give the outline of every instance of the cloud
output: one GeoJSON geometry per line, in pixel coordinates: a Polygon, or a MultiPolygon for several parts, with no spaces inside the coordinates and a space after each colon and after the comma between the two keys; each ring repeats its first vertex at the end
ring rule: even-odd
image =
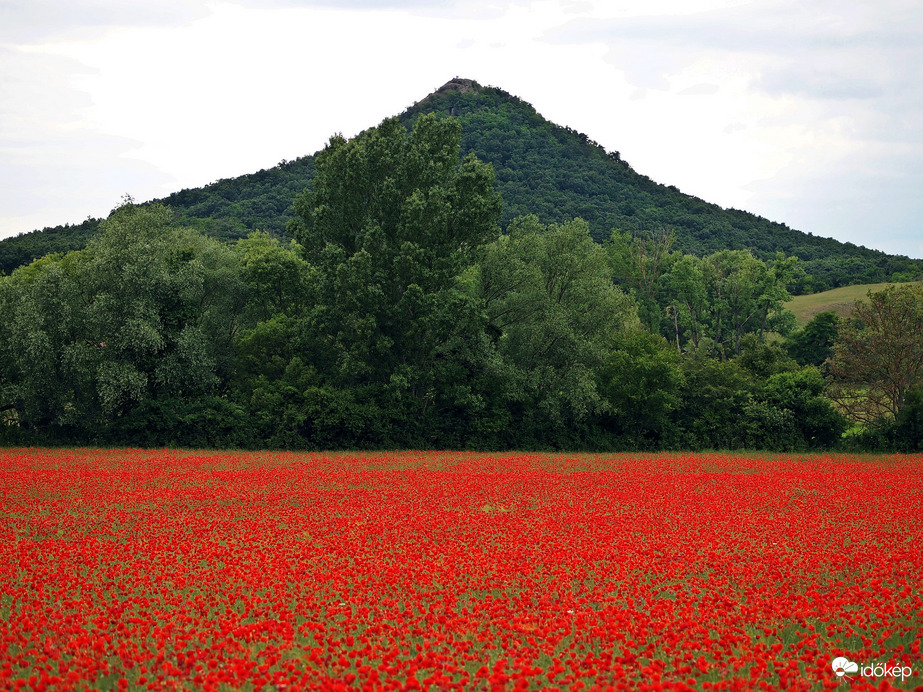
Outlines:
{"type": "Polygon", "coordinates": [[[10,44],[22,44],[31,43],[53,36],[71,38],[93,34],[116,27],[173,26],[189,22],[207,15],[209,11],[205,0],[134,0],[130,2],[113,2],[109,0],[4,0],[0,5],[0,42],[10,44]]]}
{"type": "Polygon", "coordinates": [[[424,8],[454,7],[460,4],[459,0],[442,1],[438,0],[267,0],[245,0],[242,4],[256,8],[277,7],[297,8],[320,7],[348,10],[411,10],[424,8]]]}
{"type": "Polygon", "coordinates": [[[682,15],[633,16],[603,20],[597,18],[575,20],[548,34],[549,41],[565,43],[599,42],[610,48],[609,61],[627,72],[630,80],[641,88],[668,88],[666,76],[707,55],[726,60],[743,58],[754,73],[754,87],[775,94],[791,93],[814,98],[837,99],[873,98],[894,91],[919,78],[918,66],[923,55],[923,16],[915,2],[815,2],[809,3],[775,0],[682,15]]]}
{"type": "Polygon", "coordinates": [[[513,5],[528,5],[528,2],[492,2],[488,0],[238,0],[239,5],[255,9],[305,9],[309,8],[332,9],[347,11],[400,11],[424,16],[478,19],[494,19],[502,15],[513,5]]]}
{"type": "Polygon", "coordinates": [[[919,242],[919,219],[923,217],[923,198],[919,194],[923,179],[923,147],[885,147],[870,145],[832,166],[819,168],[804,165],[797,160],[782,168],[776,176],[750,183],[748,187],[754,194],[750,210],[777,221],[783,221],[792,227],[811,231],[816,235],[831,237],[891,253],[923,258],[919,242]]]}
{"type": "Polygon", "coordinates": [[[92,104],[91,96],[71,87],[73,75],[86,75],[91,72],[80,63],[65,56],[35,53],[18,49],[0,48],[0,72],[3,76],[0,104],[0,189],[4,191],[0,211],[0,229],[3,235],[107,214],[125,191],[171,183],[172,178],[149,164],[128,158],[129,153],[140,146],[140,141],[99,132],[83,119],[92,104]]]}
{"type": "MultiPolygon", "coordinates": [[[[583,18],[568,22],[547,34],[549,43],[600,46],[608,61],[636,90],[631,103],[683,110],[669,123],[663,122],[663,137],[675,160],[695,148],[678,140],[704,141],[714,165],[738,171],[739,182],[692,174],[673,164],[674,181],[645,166],[653,177],[727,206],[740,206],[801,229],[919,257],[918,244],[912,240],[923,204],[915,202],[923,185],[923,170],[911,163],[923,155],[923,73],[923,12],[916,0],[820,0],[808,3],[794,0],[766,0],[721,6],[713,7],[656,13],[639,8],[618,16],[583,18]],[[730,199],[733,188],[750,191],[747,199],[730,199]],[[713,123],[728,144],[708,135],[713,123]],[[687,100],[673,106],[670,97],[697,95],[687,100]]],[[[648,121],[653,127],[662,120],[648,107],[648,121]]],[[[638,163],[637,155],[621,147],[631,162],[638,163]]],[[[657,163],[646,146],[646,162],[657,163]]]]}
{"type": "Polygon", "coordinates": [[[702,95],[707,96],[715,94],[719,91],[720,87],[716,84],[703,83],[699,83],[686,88],[677,93],[682,96],[694,95],[702,95]]]}
{"type": "MultiPolygon", "coordinates": [[[[0,158],[12,168],[0,176],[9,188],[0,213],[4,221],[23,212],[19,197],[50,211],[44,225],[105,213],[125,191],[142,200],[272,165],[319,149],[333,131],[349,136],[401,110],[457,74],[503,88],[531,102],[546,118],[586,133],[654,179],[722,205],[751,210],[797,228],[862,243],[862,233],[880,243],[905,243],[923,212],[914,201],[923,185],[923,172],[908,162],[923,159],[922,14],[912,2],[848,0],[536,0],[532,2],[475,0],[155,0],[0,0],[0,158]],[[51,198],[69,195],[67,177],[85,198],[78,214],[50,210],[51,198]],[[97,185],[92,209],[83,211],[94,191],[83,180],[97,185]]],[[[918,255],[918,231],[902,251],[918,255]]],[[[0,235],[23,228],[3,223],[0,235]]]]}
{"type": "Polygon", "coordinates": [[[863,78],[846,72],[837,72],[812,69],[807,70],[797,67],[787,69],[777,70],[758,82],[758,86],[768,92],[778,94],[791,94],[814,98],[836,100],[858,99],[862,100],[880,97],[886,95],[886,87],[881,81],[872,77],[863,78]]]}

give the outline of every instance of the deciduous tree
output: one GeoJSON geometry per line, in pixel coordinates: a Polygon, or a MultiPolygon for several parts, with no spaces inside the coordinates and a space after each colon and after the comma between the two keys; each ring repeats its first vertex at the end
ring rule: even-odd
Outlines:
{"type": "Polygon", "coordinates": [[[586,223],[578,219],[565,224],[545,227],[533,216],[514,220],[508,234],[489,246],[477,271],[476,294],[483,302],[504,363],[509,369],[511,391],[557,423],[577,419],[608,409],[608,402],[599,390],[598,377],[615,332],[638,322],[633,300],[612,283],[612,271],[603,248],[593,241],[586,223]]]}
{"type": "Polygon", "coordinates": [[[385,417],[392,416],[409,430],[415,426],[426,427],[425,418],[435,410],[473,403],[469,374],[484,324],[479,306],[456,286],[457,275],[476,259],[478,248],[499,236],[500,196],[494,189],[494,170],[471,155],[459,158],[461,129],[455,120],[421,116],[409,134],[398,120],[393,118],[349,141],[336,135],[319,156],[313,186],[295,201],[298,218],[289,229],[305,249],[307,259],[317,270],[317,299],[310,316],[314,350],[304,355],[336,387],[361,388],[363,399],[378,401],[385,417]]]}
{"type": "Polygon", "coordinates": [[[923,283],[888,287],[881,291],[868,293],[868,300],[858,302],[851,317],[842,324],[836,341],[830,367],[829,395],[854,421],[869,422],[882,417],[896,417],[903,407],[910,391],[923,387],[923,283]]]}
{"type": "Polygon", "coordinates": [[[2,279],[0,310],[6,326],[0,345],[3,357],[4,405],[14,408],[22,425],[42,430],[76,427],[85,434],[110,424],[147,400],[184,401],[214,393],[228,375],[232,361],[230,349],[245,291],[231,250],[195,232],[173,228],[170,210],[158,205],[140,207],[129,202],[114,211],[85,250],[42,259],[2,279]]]}

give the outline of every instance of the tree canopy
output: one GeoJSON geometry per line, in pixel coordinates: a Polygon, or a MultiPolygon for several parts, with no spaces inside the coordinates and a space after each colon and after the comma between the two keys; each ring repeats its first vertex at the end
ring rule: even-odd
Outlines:
{"type": "Polygon", "coordinates": [[[869,292],[868,300],[857,303],[853,315],[843,323],[833,347],[830,369],[832,398],[856,421],[871,422],[883,416],[898,417],[911,391],[923,389],[923,284],[908,284],[901,286],[890,286],[879,292],[869,292]]]}
{"type": "Polygon", "coordinates": [[[73,426],[95,432],[101,427],[117,425],[146,401],[184,401],[217,393],[231,366],[231,343],[237,327],[236,317],[245,297],[231,249],[199,234],[172,228],[170,210],[156,206],[141,208],[129,203],[117,209],[102,225],[101,232],[85,250],[47,257],[15,272],[1,283],[0,308],[7,326],[1,341],[5,403],[16,410],[20,424],[40,430],[73,426]]]}
{"type": "MultiPolygon", "coordinates": [[[[793,315],[783,308],[793,288],[804,281],[803,262],[780,252],[767,257],[743,248],[692,254],[682,244],[670,226],[615,227],[607,244],[596,243],[593,222],[576,216],[551,221],[540,213],[505,218],[494,167],[465,151],[464,121],[423,113],[406,120],[390,119],[350,140],[336,135],[312,163],[313,181],[290,203],[294,216],[285,234],[259,230],[225,243],[177,223],[177,212],[161,205],[123,204],[113,211],[84,249],[46,255],[0,279],[0,439],[16,443],[61,442],[290,448],[689,449],[716,448],[815,449],[851,444],[913,450],[920,444],[923,378],[923,288],[899,287],[869,297],[845,323],[823,317],[793,334],[793,315]],[[867,427],[848,430],[844,411],[867,427]]],[[[574,133],[552,131],[565,148],[574,133]]]]}

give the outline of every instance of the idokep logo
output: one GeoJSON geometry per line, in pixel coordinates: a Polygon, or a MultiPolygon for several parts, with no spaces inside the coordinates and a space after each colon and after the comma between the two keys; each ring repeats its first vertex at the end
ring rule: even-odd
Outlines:
{"type": "Polygon", "coordinates": [[[912,669],[908,666],[896,665],[892,666],[888,664],[877,663],[861,666],[845,657],[840,656],[833,659],[831,665],[836,676],[840,678],[849,677],[857,673],[864,677],[874,678],[883,677],[899,677],[902,681],[913,674],[912,669]]]}
{"type": "Polygon", "coordinates": [[[832,667],[835,673],[839,678],[849,673],[857,673],[859,669],[858,664],[849,660],[844,657],[837,657],[832,662],[832,667]]]}

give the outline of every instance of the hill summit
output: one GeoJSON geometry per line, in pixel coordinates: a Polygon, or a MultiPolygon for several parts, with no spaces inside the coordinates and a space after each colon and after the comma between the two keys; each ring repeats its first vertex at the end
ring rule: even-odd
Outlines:
{"type": "MultiPolygon", "coordinates": [[[[455,77],[397,116],[408,128],[423,112],[458,118],[462,127],[462,153],[472,153],[493,165],[504,202],[503,226],[520,215],[536,214],[543,223],[560,223],[580,216],[588,222],[595,240],[604,241],[614,229],[639,233],[669,229],[675,233],[677,250],[702,255],[725,249],[747,249],[767,260],[779,251],[800,257],[809,277],[799,290],[814,291],[842,285],[917,278],[923,271],[923,262],[807,234],[741,210],[725,209],[657,182],[635,171],[616,151],[608,151],[581,132],[546,121],[531,105],[501,89],[480,84],[472,79],[455,77]]],[[[232,241],[258,229],[282,236],[294,212],[292,204],[296,195],[309,185],[315,172],[313,154],[250,174],[220,181],[201,188],[183,190],[159,200],[173,208],[177,223],[194,227],[214,236],[232,241]]],[[[77,226],[58,226],[0,241],[0,270],[7,271],[48,253],[79,249],[95,232],[99,220],[89,220],[77,226]]]]}
{"type": "Polygon", "coordinates": [[[436,94],[445,93],[455,91],[461,93],[466,93],[470,91],[474,91],[480,89],[480,86],[474,80],[456,77],[455,77],[434,92],[436,94]]]}

